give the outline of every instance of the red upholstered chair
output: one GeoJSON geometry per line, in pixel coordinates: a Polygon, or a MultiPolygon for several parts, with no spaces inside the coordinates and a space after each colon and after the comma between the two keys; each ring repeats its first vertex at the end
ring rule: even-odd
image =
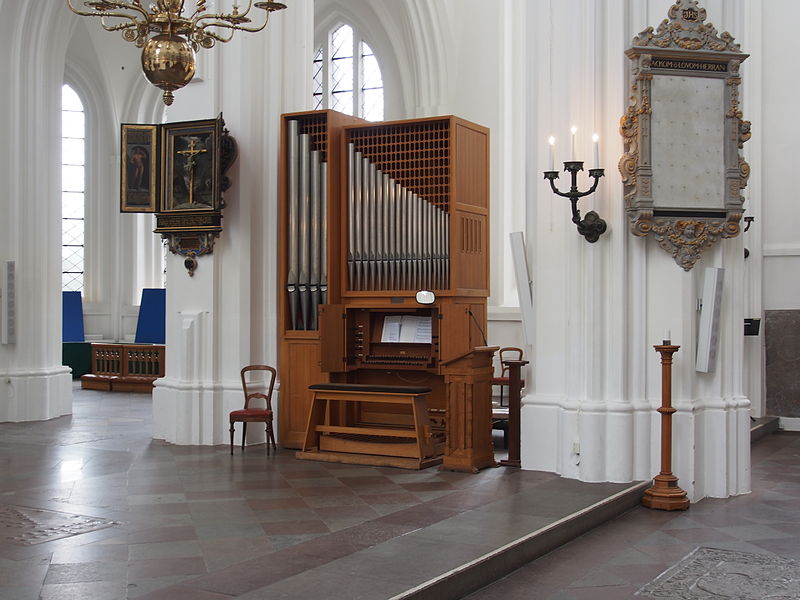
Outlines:
{"type": "MultiPolygon", "coordinates": [[[[504,406],[503,402],[504,388],[509,386],[508,367],[501,364],[505,360],[523,360],[523,351],[521,348],[511,347],[504,347],[499,350],[499,358],[501,366],[501,373],[499,377],[492,377],[492,385],[500,386],[500,405],[504,406]]],[[[524,387],[526,382],[521,381],[521,386],[524,387]]]]}
{"type": "Polygon", "coordinates": [[[245,400],[243,409],[230,412],[230,434],[231,454],[233,454],[234,432],[234,423],[243,422],[242,441],[242,452],[245,449],[247,422],[265,422],[266,430],[267,454],[270,455],[270,442],[276,451],[276,444],[273,429],[273,412],[271,404],[271,398],[277,371],[272,367],[264,365],[248,365],[241,370],[241,377],[245,400]],[[248,381],[247,373],[255,371],[265,371],[265,381],[248,381]],[[258,399],[264,399],[264,406],[251,407],[251,403],[259,405],[258,399]],[[266,394],[262,391],[249,391],[257,385],[259,390],[267,389],[266,394]]]}

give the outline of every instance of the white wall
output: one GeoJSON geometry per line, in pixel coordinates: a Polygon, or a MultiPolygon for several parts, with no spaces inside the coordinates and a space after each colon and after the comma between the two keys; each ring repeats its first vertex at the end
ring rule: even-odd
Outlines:
{"type": "Polygon", "coordinates": [[[761,58],[763,90],[762,116],[761,127],[754,126],[754,137],[763,140],[763,174],[761,228],[763,239],[764,269],[764,310],[800,308],[800,265],[800,237],[796,226],[797,202],[790,181],[795,157],[794,147],[800,136],[800,125],[796,117],[796,99],[800,89],[800,81],[787,75],[781,65],[791,58],[793,52],[786,47],[796,34],[795,24],[800,16],[800,5],[790,0],[772,0],[768,3],[769,11],[764,11],[764,25],[770,29],[763,34],[763,54],[761,58]]]}

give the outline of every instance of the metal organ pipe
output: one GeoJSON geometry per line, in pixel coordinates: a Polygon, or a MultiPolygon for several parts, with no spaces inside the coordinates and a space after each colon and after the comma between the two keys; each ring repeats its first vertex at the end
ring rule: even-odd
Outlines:
{"type": "Polygon", "coordinates": [[[348,179],[347,183],[348,195],[348,256],[347,260],[349,281],[351,289],[356,289],[355,282],[355,201],[357,185],[356,181],[355,172],[356,166],[354,145],[351,142],[348,146],[348,179]]]}
{"type": "Polygon", "coordinates": [[[289,206],[288,257],[287,292],[291,325],[291,329],[298,329],[299,315],[298,278],[299,273],[298,242],[299,223],[298,219],[299,201],[298,185],[299,181],[299,154],[298,125],[296,120],[289,120],[288,125],[288,156],[289,206]]]}
{"type": "Polygon", "coordinates": [[[300,134],[300,177],[299,194],[300,198],[299,221],[299,249],[300,261],[298,282],[303,329],[309,329],[310,321],[310,292],[309,288],[310,270],[310,225],[311,217],[310,178],[310,138],[308,134],[300,134]]]}
{"type": "Polygon", "coordinates": [[[288,246],[288,269],[286,285],[292,330],[314,330],[318,328],[318,304],[326,302],[327,295],[327,166],[318,150],[311,150],[311,135],[299,132],[298,120],[288,120],[288,183],[289,213],[287,238],[288,246]]]}
{"type": "Polygon", "coordinates": [[[321,203],[320,174],[320,158],[318,150],[311,150],[310,155],[310,169],[309,173],[310,181],[309,195],[310,203],[310,212],[309,216],[310,226],[309,254],[310,258],[309,297],[309,324],[306,329],[317,330],[317,307],[320,302],[320,291],[319,287],[320,281],[321,243],[321,216],[322,212],[321,203]]]}
{"type": "Polygon", "coordinates": [[[449,288],[449,221],[447,212],[404,187],[374,165],[350,143],[348,147],[348,224],[348,269],[350,289],[358,291],[444,289],[449,288]]]}
{"type": "Polygon", "coordinates": [[[320,303],[323,304],[327,303],[328,278],[327,264],[328,266],[328,238],[327,234],[328,212],[328,199],[327,195],[328,185],[328,167],[327,162],[320,163],[320,173],[321,181],[320,185],[321,193],[320,201],[321,205],[321,233],[320,237],[321,243],[320,274],[320,303]]]}
{"type": "Polygon", "coordinates": [[[351,287],[355,290],[361,290],[363,278],[362,269],[363,251],[361,233],[363,226],[363,166],[361,152],[355,152],[354,155],[354,214],[350,216],[354,224],[354,256],[356,279],[351,287]]]}

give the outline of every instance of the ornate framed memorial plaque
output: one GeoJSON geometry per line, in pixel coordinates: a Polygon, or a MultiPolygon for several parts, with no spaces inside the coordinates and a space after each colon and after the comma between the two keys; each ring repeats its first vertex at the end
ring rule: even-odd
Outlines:
{"type": "Polygon", "coordinates": [[[750,123],[743,120],[739,103],[740,65],[747,57],[726,31],[720,35],[711,23],[705,23],[706,11],[694,0],[677,0],[656,31],[651,26],[635,37],[626,54],[631,61],[632,83],[630,104],[620,123],[625,151],[619,163],[627,212],[631,220],[632,234],[640,236],[652,235],[683,269],[690,271],[704,250],[723,238],[739,235],[744,199],[741,193],[749,178],[749,167],[739,151],[750,136],[750,123]]]}
{"type": "Polygon", "coordinates": [[[159,194],[158,181],[158,125],[121,124],[121,183],[120,212],[141,212],[152,213],[156,211],[159,194]]]}

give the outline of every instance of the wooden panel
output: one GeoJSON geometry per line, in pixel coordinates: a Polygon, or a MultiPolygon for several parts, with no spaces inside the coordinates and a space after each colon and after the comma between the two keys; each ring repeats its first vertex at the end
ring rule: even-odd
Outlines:
{"type": "Polygon", "coordinates": [[[455,287],[467,289],[484,289],[488,291],[488,270],[487,266],[488,248],[488,220],[486,216],[467,213],[459,213],[456,217],[456,226],[454,230],[455,259],[451,268],[453,275],[455,287]]]}
{"type": "Polygon", "coordinates": [[[460,471],[475,472],[483,468],[495,465],[491,436],[491,397],[492,357],[497,347],[478,349],[443,366],[447,386],[448,400],[446,450],[441,468],[460,471]]]}
{"type": "Polygon", "coordinates": [[[281,368],[280,391],[278,412],[279,438],[283,448],[301,448],[304,440],[310,406],[313,395],[307,388],[312,384],[329,382],[328,375],[322,372],[320,364],[321,356],[319,340],[290,339],[283,344],[281,356],[281,368]]]}
{"type": "Polygon", "coordinates": [[[321,371],[326,372],[342,372],[346,370],[345,312],[343,305],[329,305],[321,305],[319,310],[321,350],[321,371]]]}
{"type": "Polygon", "coordinates": [[[354,143],[356,149],[382,172],[387,174],[406,189],[415,193],[429,202],[447,210],[450,198],[450,150],[451,124],[449,118],[431,118],[373,124],[345,129],[345,141],[354,143]]]}
{"type": "Polygon", "coordinates": [[[453,158],[454,164],[454,193],[458,203],[488,209],[489,205],[489,149],[488,130],[479,126],[458,119],[455,125],[453,158]]]}
{"type": "Polygon", "coordinates": [[[441,338],[440,343],[441,350],[440,361],[444,362],[462,355],[469,351],[474,347],[471,343],[470,337],[471,319],[468,305],[454,302],[442,303],[441,309],[442,315],[442,322],[441,327],[448,333],[441,338]]]}

